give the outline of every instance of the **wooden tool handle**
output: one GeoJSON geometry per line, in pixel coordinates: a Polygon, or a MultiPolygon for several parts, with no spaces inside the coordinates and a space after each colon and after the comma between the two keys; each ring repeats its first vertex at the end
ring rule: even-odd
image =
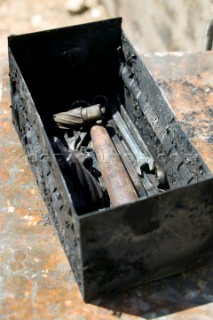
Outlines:
{"type": "Polygon", "coordinates": [[[125,204],[136,201],[138,198],[137,194],[127,172],[110,138],[106,129],[101,126],[96,125],[92,127],[90,132],[93,145],[98,161],[103,179],[107,190],[109,195],[112,206],[116,206],[125,204]]]}

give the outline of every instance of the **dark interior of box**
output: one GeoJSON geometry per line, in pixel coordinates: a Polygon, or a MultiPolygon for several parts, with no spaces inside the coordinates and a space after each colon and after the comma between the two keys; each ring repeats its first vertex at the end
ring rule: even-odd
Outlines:
{"type": "Polygon", "coordinates": [[[121,41],[120,19],[107,23],[103,22],[60,29],[23,35],[10,39],[9,45],[18,64],[40,115],[42,119],[46,119],[52,114],[70,109],[74,100],[86,100],[92,104],[94,97],[98,95],[108,95],[119,87],[120,83],[118,70],[119,66],[117,51],[121,41]]]}
{"type": "MultiPolygon", "coordinates": [[[[122,88],[119,73],[119,62],[117,50],[121,43],[121,19],[113,19],[106,21],[92,23],[85,25],[70,27],[48,31],[22,35],[9,38],[9,46],[18,65],[40,116],[42,120],[51,143],[54,149],[54,143],[52,139],[55,136],[62,138],[64,132],[59,130],[52,125],[52,117],[54,113],[70,110],[76,101],[85,101],[90,105],[97,103],[101,103],[106,96],[108,101],[112,100],[115,92],[119,92],[122,97],[122,88]]],[[[81,189],[77,193],[73,191],[78,188],[78,184],[75,178],[70,179],[69,173],[61,168],[76,209],[77,213],[81,214],[99,209],[100,203],[94,205],[90,200],[90,193],[85,196],[87,204],[86,208],[81,199],[81,189]]],[[[109,206],[109,202],[107,198],[104,206],[109,206]]],[[[57,148],[53,151],[56,153],[60,152],[57,148]]],[[[69,131],[69,135],[72,135],[72,131],[69,131]]]]}

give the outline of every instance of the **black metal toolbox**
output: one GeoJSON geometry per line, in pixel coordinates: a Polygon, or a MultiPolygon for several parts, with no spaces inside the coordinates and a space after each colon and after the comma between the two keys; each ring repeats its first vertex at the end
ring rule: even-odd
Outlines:
{"type": "MultiPolygon", "coordinates": [[[[85,301],[90,301],[105,293],[117,291],[178,273],[190,267],[201,264],[212,254],[213,234],[213,176],[198,153],[186,137],[164,95],[122,31],[120,18],[87,24],[10,37],[8,37],[12,108],[13,121],[60,239],[85,301]],[[105,199],[104,205],[97,202],[94,207],[90,202],[91,198],[80,194],[78,176],[68,175],[55,138],[61,139],[61,130],[50,121],[56,113],[64,112],[74,107],[74,103],[94,102],[94,97],[104,100],[107,118],[111,116],[111,108],[118,93],[122,105],[124,122],[129,122],[133,127],[131,133],[138,144],[142,138],[148,152],[166,176],[166,187],[153,194],[148,192],[146,197],[140,197],[134,202],[112,207],[109,200],[105,199]],[[81,204],[87,200],[86,206],[81,204]]],[[[102,125],[108,124],[103,121],[102,125]]]]}

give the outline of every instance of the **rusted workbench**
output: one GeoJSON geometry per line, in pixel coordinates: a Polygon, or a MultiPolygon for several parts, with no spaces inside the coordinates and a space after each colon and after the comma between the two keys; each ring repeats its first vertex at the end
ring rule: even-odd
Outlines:
{"type": "MultiPolygon", "coordinates": [[[[119,319],[125,320],[136,319],[154,319],[158,318],[172,320],[213,319],[213,261],[199,269],[153,283],[153,284],[127,291],[117,296],[101,298],[93,304],[84,304],[63,251],[52,226],[48,224],[47,211],[38,189],[15,131],[11,123],[7,57],[1,58],[0,83],[0,135],[1,157],[0,174],[1,184],[0,209],[0,319],[46,319],[105,320],[119,319]]],[[[156,54],[144,55],[144,60],[163,90],[188,136],[201,154],[209,167],[213,172],[213,52],[203,52],[201,53],[184,53],[156,54]]]]}

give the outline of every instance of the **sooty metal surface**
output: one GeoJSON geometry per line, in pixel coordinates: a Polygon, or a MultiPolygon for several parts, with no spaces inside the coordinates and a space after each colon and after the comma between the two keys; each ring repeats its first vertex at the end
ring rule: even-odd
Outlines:
{"type": "MultiPolygon", "coordinates": [[[[197,265],[205,261],[211,253],[212,244],[213,206],[212,198],[213,184],[212,175],[200,156],[190,143],[177,121],[175,116],[158,86],[122,32],[120,18],[101,22],[19,36],[10,36],[9,41],[9,51],[13,120],[46,203],[58,234],[85,300],[91,300],[104,293],[121,290],[180,272],[192,265],[197,265]],[[60,162],[54,153],[52,139],[56,134],[49,120],[55,113],[67,111],[75,100],[81,99],[92,102],[93,97],[102,94],[114,103],[114,92],[119,93],[128,115],[139,132],[156,163],[163,168],[168,180],[169,190],[123,206],[92,211],[89,207],[88,212],[82,211],[77,206],[79,194],[74,181],[69,180],[60,166],[60,162]]],[[[108,118],[111,112],[109,103],[107,112],[108,118]]],[[[133,131],[132,136],[137,140],[133,131]]]]}

